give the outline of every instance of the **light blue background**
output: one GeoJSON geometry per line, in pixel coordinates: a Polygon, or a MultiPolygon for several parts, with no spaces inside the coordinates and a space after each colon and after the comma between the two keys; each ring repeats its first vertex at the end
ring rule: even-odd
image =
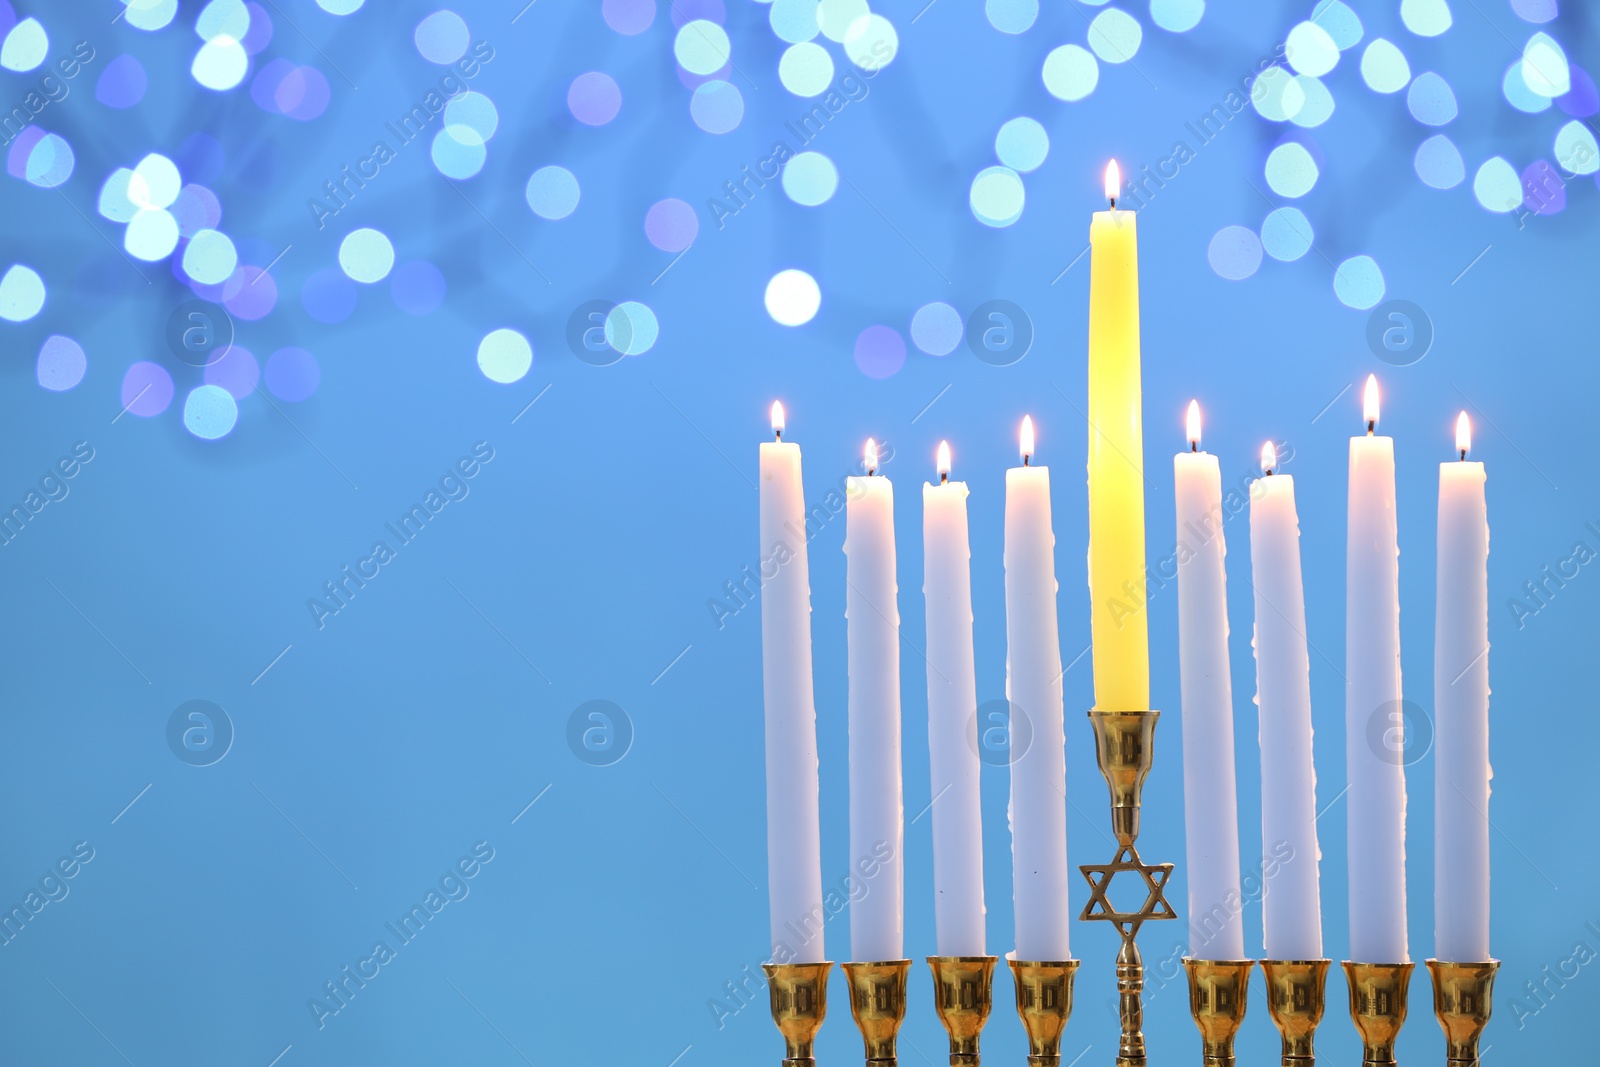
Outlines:
{"type": "MultiPolygon", "coordinates": [[[[440,76],[410,44],[423,3],[375,3],[342,20],[303,0],[280,0],[268,52],[322,67],[334,91],[327,115],[303,125],[192,84],[194,3],[154,36],[112,22],[117,4],[35,5],[59,54],[74,40],[140,57],[152,76],[146,103],[127,113],[102,108],[86,79],[40,120],[72,141],[78,169],[58,192],[3,178],[6,260],[34,264],[51,292],[37,320],[0,327],[0,497],[9,509],[79,439],[96,457],[0,556],[0,631],[9,670],[0,716],[0,899],[9,907],[79,840],[96,856],[0,955],[6,1062],[79,1064],[617,1063],[653,1066],[774,1062],[782,1051],[763,999],[718,1024],[712,1004],[767,948],[759,621],[754,607],[717,626],[706,603],[756,557],[756,451],[773,397],[785,400],[813,499],[851,468],[867,435],[891,443],[898,498],[907,819],[929,801],[918,490],[944,437],[970,484],[979,700],[1003,694],[1002,482],[1022,413],[1032,412],[1053,481],[1063,661],[1084,648],[1086,261],[1077,263],[1105,159],[1153,163],[1307,11],[1215,3],[1191,34],[1146,29],[1136,68],[1103,66],[1096,94],[1073,106],[1047,96],[1037,72],[1049,48],[1084,38],[1088,7],[1051,4],[1026,35],[1002,36],[972,3],[886,1],[902,52],[818,139],[849,181],[822,209],[795,206],[774,183],[719,232],[704,204],[804,109],[776,80],[779,50],[759,4],[729,0],[728,22],[748,114],[720,138],[695,129],[673,65],[669,10],[637,38],[610,32],[593,4],[465,2],[456,7],[497,55],[472,85],[497,101],[502,123],[483,172],[454,191],[412,147],[327,230],[316,230],[304,201],[440,76]],[[238,336],[257,355],[298,343],[321,362],[322,388],[299,405],[250,396],[230,437],[208,444],[184,432],[177,406],[198,377],[166,352],[165,318],[189,293],[162,264],[126,271],[93,204],[105,174],[206,129],[225,147],[224,230],[284,253],[277,311],[238,336]],[[868,380],[850,357],[857,333],[943,299],[963,312],[996,297],[1027,309],[1037,340],[1014,367],[914,353],[892,379],[868,380]],[[345,324],[321,327],[301,311],[298,287],[361,224],[444,271],[450,293],[431,317],[402,316],[376,286],[345,324]],[[495,456],[418,539],[319,631],[305,605],[480,440],[495,456]],[[480,840],[495,850],[469,889],[320,1031],[307,1004],[480,840]],[[965,198],[1002,122],[1021,113],[1041,120],[1053,142],[1018,225],[993,231],[973,220],[965,198]],[[647,355],[595,368],[566,350],[568,314],[593,298],[646,301],[660,317],[661,339],[647,355]],[[238,736],[214,767],[188,767],[167,748],[167,717],[191,698],[221,704],[238,736]],[[591,698],[620,704],[636,735],[625,759],[595,768],[568,750],[567,718],[591,698]],[[766,278],[791,265],[811,271],[824,290],[821,315],[798,330],[776,326],[761,306],[766,278]],[[159,418],[118,417],[121,374],[138,358],[163,362],[179,379],[179,403],[159,418]],[[533,373],[511,387],[488,382],[473,361],[479,338],[501,325],[526,332],[537,352],[533,373]],[[678,264],[643,240],[644,210],[667,195],[701,210],[700,238],[678,264]],[[569,167],[583,186],[578,212],[558,224],[534,218],[522,197],[527,175],[550,162],[569,167]],[[72,333],[89,352],[88,377],[69,393],[39,390],[32,357],[49,332],[72,333]],[[570,79],[595,68],[619,79],[624,109],[609,127],[578,126],[563,103],[570,79]]],[[[1353,52],[1331,77],[1340,110],[1316,135],[1327,166],[1307,200],[1320,251],[1234,284],[1206,264],[1211,234],[1265,215],[1261,162],[1280,131],[1247,113],[1201,151],[1140,218],[1150,558],[1174,537],[1169,454],[1183,447],[1183,406],[1198,396],[1227,482],[1251,472],[1262,439],[1293,443],[1306,570],[1328,955],[1346,951],[1342,664],[1346,437],[1359,430],[1358,381],[1377,371],[1399,464],[1403,660],[1407,697],[1431,709],[1435,483],[1457,410],[1471,408],[1489,481],[1495,953],[1504,960],[1489,1055],[1526,1063],[1590,1043],[1600,980],[1589,965],[1538,1004],[1522,990],[1585,944],[1600,951],[1593,778],[1600,580],[1587,565],[1520,629],[1507,602],[1581,541],[1600,551],[1600,481],[1594,460],[1596,188],[1574,181],[1565,213],[1523,220],[1484,212],[1469,189],[1478,160],[1545,156],[1562,116],[1513,112],[1499,78],[1531,30],[1499,0],[1455,4],[1456,27],[1436,41],[1411,37],[1388,4],[1363,6],[1366,23],[1457,87],[1469,182],[1445,194],[1421,186],[1409,158],[1427,131],[1360,83],[1353,52]],[[1366,347],[1367,317],[1334,299],[1331,264],[1364,252],[1382,263],[1390,294],[1423,306],[1438,335],[1426,359],[1395,369],[1366,347]]],[[[825,872],[843,874],[847,833],[843,521],[811,544],[825,872]]],[[[1151,602],[1152,701],[1164,711],[1140,844],[1146,859],[1179,862],[1170,898],[1184,902],[1175,586],[1151,602]]],[[[1227,526],[1242,848],[1249,864],[1261,845],[1246,522],[1227,526]]],[[[1105,795],[1081,712],[1092,703],[1088,657],[1066,674],[1070,861],[1108,860],[1105,795]]],[[[1064,1047],[1088,1065],[1114,1059],[1113,932],[1077,923],[1078,1005],[1064,1047]]],[[[1187,939],[1172,923],[1146,927],[1147,1029],[1154,1060],[1196,1059],[1198,1042],[1168,950],[1187,939]]],[[[1432,756],[1409,768],[1409,910],[1413,956],[1432,954],[1432,756]]],[[[1011,947],[1005,773],[984,772],[990,950],[1011,947]]],[[[933,951],[930,819],[907,826],[907,953],[933,951]]],[[[903,1062],[945,1062],[924,964],[916,964],[903,1062]]],[[[1443,1045],[1420,974],[1399,1049],[1406,1062],[1438,1062],[1443,1045]]],[[[984,1049],[994,1063],[1021,1061],[1023,1042],[1002,975],[984,1049]]],[[[1359,1055],[1335,974],[1318,1046],[1330,1063],[1359,1055]]],[[[861,1050],[839,980],[818,1056],[853,1063],[861,1050]]],[[[1598,61],[1594,22],[1576,2],[1553,28],[1576,63],[1598,61]]],[[[1259,985],[1240,1043],[1244,1060],[1268,1063],[1278,1049],[1259,985]]],[[[843,918],[827,931],[831,958],[849,955],[843,918]]],[[[1260,951],[1259,905],[1246,912],[1247,951],[1260,951]]],[[[3,74],[5,97],[20,97],[35,76],[3,74]]]]}

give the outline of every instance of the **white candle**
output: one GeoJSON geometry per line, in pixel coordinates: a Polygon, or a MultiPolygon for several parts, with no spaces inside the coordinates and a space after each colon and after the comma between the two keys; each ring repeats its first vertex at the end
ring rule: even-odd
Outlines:
{"type": "Polygon", "coordinates": [[[1470,426],[1464,411],[1458,418],[1457,443],[1460,459],[1441,464],[1438,515],[1435,680],[1436,753],[1435,952],[1437,959],[1454,962],[1489,961],[1489,827],[1487,816],[1490,792],[1487,562],[1489,533],[1486,508],[1484,464],[1465,461],[1470,445],[1470,426]]]}
{"type": "Polygon", "coordinates": [[[1369,377],[1365,392],[1366,434],[1350,440],[1348,511],[1346,649],[1346,728],[1350,958],[1357,963],[1409,963],[1406,921],[1404,736],[1399,639],[1398,562],[1393,439],[1375,435],[1378,411],[1376,378],[1369,377]]]}
{"type": "Polygon", "coordinates": [[[980,762],[977,749],[976,696],[966,483],[949,481],[950,455],[948,443],[940,442],[937,461],[940,483],[923,486],[924,591],[926,603],[928,712],[937,954],[948,956],[981,956],[986,954],[980,795],[980,762]]]}
{"type": "Polygon", "coordinates": [[[1011,705],[1011,776],[1010,821],[1012,829],[1016,960],[1059,961],[1070,959],[1068,876],[1066,840],[1063,700],[1048,468],[1032,466],[1033,429],[1030,417],[1024,419],[1022,431],[1023,466],[1007,470],[1004,545],[1007,651],[1007,698],[1011,705]],[[1024,739],[1019,719],[1028,723],[1027,750],[1017,754],[1024,739]]]}
{"type": "Polygon", "coordinates": [[[769,907],[773,962],[803,963],[824,961],[818,794],[818,769],[813,688],[808,565],[800,452],[796,444],[782,442],[783,409],[775,402],[771,414],[778,440],[760,446],[760,559],[773,561],[775,574],[762,588],[761,600],[766,764],[769,907]]]}
{"type": "Polygon", "coordinates": [[[1263,871],[1276,871],[1263,897],[1264,954],[1271,960],[1313,960],[1323,958],[1319,887],[1319,848],[1317,834],[1308,652],[1297,509],[1292,475],[1274,474],[1277,453],[1270,441],[1263,448],[1262,467],[1269,475],[1252,483],[1250,497],[1251,564],[1255,611],[1254,638],[1261,766],[1263,871]]]}
{"type": "Polygon", "coordinates": [[[899,682],[899,642],[892,484],[877,473],[878,450],[870,438],[864,453],[868,476],[847,478],[847,597],[850,859],[852,876],[865,885],[865,892],[852,898],[850,917],[852,959],[858,963],[903,959],[903,811],[901,769],[901,716],[899,682]]]}
{"type": "Polygon", "coordinates": [[[1199,451],[1200,425],[1198,404],[1190,402],[1187,430],[1192,449],[1175,455],[1181,704],[1190,953],[1195,959],[1244,959],[1234,747],[1220,469],[1216,456],[1199,451]]]}

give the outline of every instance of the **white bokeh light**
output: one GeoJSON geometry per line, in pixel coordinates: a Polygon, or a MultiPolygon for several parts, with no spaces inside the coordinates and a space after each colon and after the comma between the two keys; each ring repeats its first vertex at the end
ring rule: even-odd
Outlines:
{"type": "Polygon", "coordinates": [[[215,91],[225,91],[235,88],[243,81],[249,66],[249,56],[239,41],[225,35],[221,35],[205,42],[196,54],[191,67],[191,72],[198,84],[215,91]]]}
{"type": "Polygon", "coordinates": [[[154,262],[165,258],[175,250],[180,234],[177,222],[173,215],[165,210],[160,208],[152,210],[140,210],[129,223],[124,233],[124,247],[129,254],[139,259],[154,262]]]}
{"type": "Polygon", "coordinates": [[[171,160],[159,154],[151,153],[139,162],[129,176],[126,191],[127,199],[137,209],[162,209],[172,206],[182,189],[182,180],[179,170],[171,160]]]}
{"type": "Polygon", "coordinates": [[[834,63],[828,50],[812,41],[808,41],[791,45],[781,56],[779,64],[779,77],[785,88],[795,95],[808,98],[821,94],[832,82],[834,74],[834,63]]]}
{"type": "Polygon", "coordinates": [[[821,293],[816,281],[809,273],[796,269],[786,269],[773,276],[767,284],[764,296],[765,307],[775,322],[787,326],[800,326],[812,320],[820,309],[821,293]]]}
{"type": "Polygon", "coordinates": [[[0,279],[0,318],[13,322],[22,322],[34,318],[44,306],[47,291],[39,274],[30,267],[15,263],[0,279]]]}
{"type": "Polygon", "coordinates": [[[865,71],[875,71],[888,65],[897,56],[899,45],[898,33],[888,19],[878,14],[872,14],[858,19],[851,24],[842,43],[846,55],[854,65],[865,71]]]}
{"type": "Polygon", "coordinates": [[[49,47],[48,35],[37,19],[27,18],[18,22],[11,29],[0,46],[0,66],[15,72],[27,72],[35,69],[46,60],[49,47]]]}
{"type": "Polygon", "coordinates": [[[227,280],[238,265],[237,251],[231,239],[219,231],[206,229],[196,233],[185,248],[182,260],[183,270],[189,277],[202,284],[217,285],[227,280]]]}
{"type": "Polygon", "coordinates": [[[1092,53],[1076,44],[1067,44],[1052,50],[1047,56],[1042,69],[1043,82],[1047,90],[1056,98],[1069,102],[1075,102],[1084,99],[1096,88],[1099,76],[1099,64],[1092,53]]]}
{"type": "Polygon", "coordinates": [[[1420,37],[1434,37],[1442,34],[1451,27],[1453,20],[1447,0],[1402,0],[1400,7],[1401,18],[1408,30],[1420,37]]]}
{"type": "Polygon", "coordinates": [[[502,384],[511,384],[523,378],[531,368],[534,356],[532,347],[524,335],[513,329],[501,328],[492,331],[481,340],[477,353],[477,362],[482,373],[492,381],[502,384]]]}
{"type": "Polygon", "coordinates": [[[1503,157],[1496,156],[1483,163],[1474,176],[1473,185],[1474,196],[1482,207],[1489,211],[1497,213],[1508,213],[1520,207],[1524,200],[1524,192],[1520,177],[1514,167],[1503,157]]]}
{"type": "Polygon", "coordinates": [[[1299,73],[1320,78],[1332,71],[1337,64],[1341,52],[1330,34],[1322,27],[1308,20],[1297,25],[1288,34],[1286,40],[1286,54],[1289,65],[1299,73]]]}
{"type": "Polygon", "coordinates": [[[703,76],[716,73],[730,61],[731,43],[725,30],[716,23],[702,19],[687,22],[679,30],[674,40],[674,54],[680,66],[690,73],[703,76]]]}
{"type": "Polygon", "coordinates": [[[1090,47],[1101,61],[1116,64],[1131,61],[1139,50],[1142,40],[1142,28],[1137,19],[1118,8],[1108,8],[1093,18],[1088,31],[1087,40],[1090,47]]]}
{"type": "Polygon", "coordinates": [[[1384,94],[1392,94],[1406,87],[1412,79],[1409,64],[1398,46],[1383,38],[1377,38],[1372,41],[1363,52],[1360,67],[1364,81],[1373,91],[1384,94]]]}
{"type": "Polygon", "coordinates": [[[388,276],[395,262],[395,253],[392,243],[386,235],[374,228],[362,228],[350,232],[341,243],[338,255],[340,266],[344,273],[353,280],[365,284],[374,284],[388,276]]]}

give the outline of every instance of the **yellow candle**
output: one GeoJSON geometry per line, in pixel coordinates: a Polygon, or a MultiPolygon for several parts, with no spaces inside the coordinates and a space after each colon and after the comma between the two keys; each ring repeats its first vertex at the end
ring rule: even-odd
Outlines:
{"type": "Polygon", "coordinates": [[[1089,576],[1092,607],[1092,652],[1096,707],[1105,710],[1143,710],[1149,707],[1148,641],[1145,602],[1144,511],[1136,219],[1134,211],[1114,209],[1120,178],[1114,160],[1106,172],[1106,191],[1113,209],[1094,213],[1091,228],[1091,287],[1089,317],[1089,576]]]}

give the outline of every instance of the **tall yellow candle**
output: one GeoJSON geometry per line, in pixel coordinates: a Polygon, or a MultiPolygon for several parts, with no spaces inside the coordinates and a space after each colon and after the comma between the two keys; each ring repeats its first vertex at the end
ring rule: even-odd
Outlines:
{"type": "Polygon", "coordinates": [[[1089,580],[1092,606],[1092,646],[1095,704],[1101,710],[1143,710],[1149,707],[1148,639],[1145,600],[1144,511],[1136,217],[1133,211],[1114,208],[1120,177],[1114,160],[1106,170],[1106,191],[1112,210],[1094,213],[1092,221],[1088,375],[1089,580]]]}

